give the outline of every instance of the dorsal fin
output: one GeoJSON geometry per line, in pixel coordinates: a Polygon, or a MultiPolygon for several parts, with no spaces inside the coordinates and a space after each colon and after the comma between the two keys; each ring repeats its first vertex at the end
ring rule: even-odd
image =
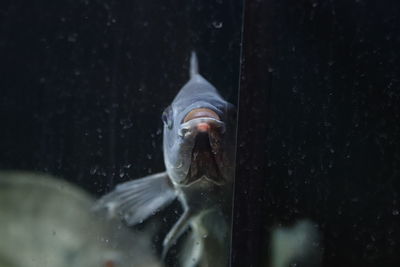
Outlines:
{"type": "Polygon", "coordinates": [[[192,51],[190,61],[190,70],[189,75],[190,73],[190,78],[192,78],[199,73],[198,68],[198,62],[196,52],[192,51]]]}

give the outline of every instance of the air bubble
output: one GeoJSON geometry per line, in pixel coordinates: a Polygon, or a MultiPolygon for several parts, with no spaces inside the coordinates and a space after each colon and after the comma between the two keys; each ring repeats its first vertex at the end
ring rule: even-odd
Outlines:
{"type": "Polygon", "coordinates": [[[212,24],[214,28],[219,29],[223,27],[223,22],[219,21],[213,21],[212,24]]]}

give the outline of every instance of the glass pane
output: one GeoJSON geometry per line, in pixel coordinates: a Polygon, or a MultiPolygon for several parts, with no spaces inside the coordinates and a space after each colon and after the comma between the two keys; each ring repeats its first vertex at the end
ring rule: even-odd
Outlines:
{"type": "Polygon", "coordinates": [[[0,189],[0,266],[228,266],[229,258],[233,181],[235,163],[236,109],[238,91],[242,1],[175,1],[167,3],[148,1],[82,1],[48,1],[34,2],[10,1],[1,4],[0,69],[1,118],[0,189]]]}
{"type": "Polygon", "coordinates": [[[400,121],[399,20],[400,2],[393,0],[381,2],[371,0],[341,1],[337,0],[325,1],[309,0],[292,1],[271,0],[267,1],[245,1],[243,44],[243,61],[239,100],[237,166],[232,253],[234,266],[308,267],[313,266],[369,266],[400,266],[400,206],[400,121]]]}

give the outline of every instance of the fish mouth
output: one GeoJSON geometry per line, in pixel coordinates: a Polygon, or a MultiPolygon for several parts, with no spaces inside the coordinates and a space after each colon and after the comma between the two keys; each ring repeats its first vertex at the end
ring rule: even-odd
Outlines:
{"type": "Polygon", "coordinates": [[[225,181],[222,175],[220,167],[222,161],[221,158],[221,143],[222,137],[225,131],[225,126],[216,113],[208,109],[203,108],[201,109],[196,109],[188,113],[181,125],[180,134],[182,138],[192,140],[193,147],[191,151],[191,161],[187,176],[183,183],[188,186],[202,179],[205,179],[217,185],[222,185],[225,181]]]}
{"type": "Polygon", "coordinates": [[[225,132],[225,125],[220,119],[218,115],[213,111],[209,109],[205,108],[199,108],[193,110],[186,115],[181,124],[178,133],[179,137],[187,139],[190,138],[194,138],[199,133],[208,133],[211,137],[211,139],[215,139],[217,133],[222,134],[225,132]]]}
{"type": "Polygon", "coordinates": [[[217,120],[221,120],[220,119],[217,113],[212,110],[208,108],[197,108],[192,110],[184,117],[183,122],[184,123],[197,118],[212,118],[217,120]]]}

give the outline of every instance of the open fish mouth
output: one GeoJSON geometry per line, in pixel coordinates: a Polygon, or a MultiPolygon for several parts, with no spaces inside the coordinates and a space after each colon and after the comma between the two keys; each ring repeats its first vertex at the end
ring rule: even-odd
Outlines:
{"type": "Polygon", "coordinates": [[[186,185],[189,185],[201,179],[205,179],[217,185],[221,185],[224,184],[224,179],[220,170],[221,161],[221,152],[220,154],[222,136],[225,131],[225,125],[214,112],[210,112],[206,109],[196,109],[201,110],[197,113],[190,112],[186,117],[190,116],[190,119],[183,122],[180,129],[179,134],[183,139],[192,139],[193,146],[191,155],[191,161],[188,173],[186,178],[182,183],[186,185]]]}
{"type": "Polygon", "coordinates": [[[192,137],[196,135],[200,132],[206,132],[212,135],[217,132],[221,133],[225,133],[225,124],[221,121],[219,116],[215,112],[210,109],[206,108],[197,108],[189,112],[184,118],[180,126],[179,132],[178,134],[183,138],[188,138],[192,137]]]}

